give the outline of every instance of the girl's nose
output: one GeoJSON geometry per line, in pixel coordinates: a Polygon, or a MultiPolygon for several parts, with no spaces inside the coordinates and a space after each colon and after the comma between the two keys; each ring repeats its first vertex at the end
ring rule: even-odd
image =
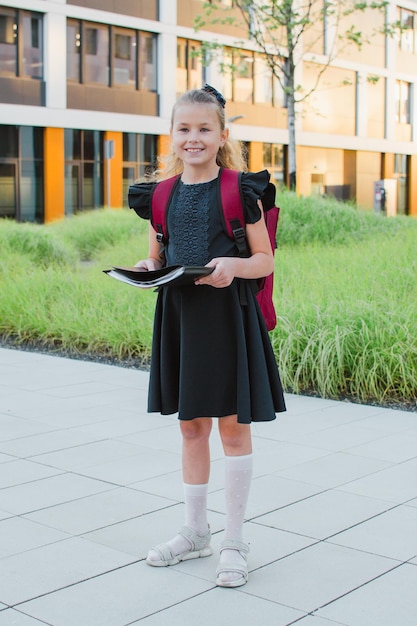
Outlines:
{"type": "Polygon", "coordinates": [[[198,140],[198,131],[194,130],[191,130],[188,136],[188,140],[194,142],[198,140]]]}

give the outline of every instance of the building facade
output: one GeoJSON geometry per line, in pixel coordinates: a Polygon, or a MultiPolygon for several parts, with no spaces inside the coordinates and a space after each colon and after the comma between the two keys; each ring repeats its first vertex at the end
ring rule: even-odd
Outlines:
{"type": "MultiPolygon", "coordinates": [[[[154,166],[157,156],[168,150],[171,109],[178,95],[207,81],[224,93],[233,137],[247,143],[250,170],[269,168],[276,183],[288,182],[288,136],[285,94],[269,70],[266,60],[247,38],[244,28],[236,25],[209,27],[196,32],[193,21],[202,11],[202,0],[0,0],[0,216],[22,221],[49,222],[81,211],[106,206],[116,207],[126,206],[128,186],[154,166]],[[223,56],[235,69],[233,73],[221,73],[216,62],[204,68],[198,53],[204,40],[221,41],[226,47],[223,56]]],[[[364,50],[349,50],[332,61],[321,82],[297,118],[297,192],[303,195],[326,194],[355,201],[366,210],[374,208],[378,185],[385,185],[391,213],[417,215],[417,1],[388,2],[388,20],[398,20],[405,26],[400,37],[377,36],[364,50]]],[[[326,35],[323,31],[297,71],[305,89],[314,84],[318,64],[325,62],[326,35]]],[[[233,0],[219,0],[233,14],[233,0]]],[[[369,28],[369,16],[363,15],[362,30],[369,28]]]]}

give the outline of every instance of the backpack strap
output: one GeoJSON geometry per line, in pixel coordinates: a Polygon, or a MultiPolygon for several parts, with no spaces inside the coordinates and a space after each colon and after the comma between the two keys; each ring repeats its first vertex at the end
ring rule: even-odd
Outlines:
{"type": "Polygon", "coordinates": [[[156,237],[158,242],[162,245],[166,244],[168,239],[167,220],[167,210],[175,188],[180,178],[180,174],[156,183],[151,200],[151,223],[157,234],[156,237]]]}
{"type": "Polygon", "coordinates": [[[248,256],[249,252],[246,239],[246,228],[241,191],[241,172],[228,169],[222,169],[220,175],[220,198],[225,229],[230,238],[234,239],[240,256],[244,257],[248,256]]]}

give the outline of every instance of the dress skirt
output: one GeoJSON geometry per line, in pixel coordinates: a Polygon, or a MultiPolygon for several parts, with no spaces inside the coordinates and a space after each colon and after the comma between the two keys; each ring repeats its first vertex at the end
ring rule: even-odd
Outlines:
{"type": "Polygon", "coordinates": [[[246,296],[242,298],[240,280],[235,279],[228,288],[219,289],[206,285],[177,286],[163,287],[159,291],[155,315],[148,406],[149,412],[159,412],[164,415],[177,413],[180,420],[188,420],[198,417],[219,417],[237,414],[238,422],[248,424],[254,421],[272,421],[278,412],[285,411],[285,403],[278,371],[267,330],[250,282],[242,281],[246,296]]]}

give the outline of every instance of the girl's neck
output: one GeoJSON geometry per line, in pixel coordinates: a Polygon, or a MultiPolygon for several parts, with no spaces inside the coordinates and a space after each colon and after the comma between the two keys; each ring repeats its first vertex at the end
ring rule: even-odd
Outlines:
{"type": "Polygon", "coordinates": [[[183,172],[181,176],[181,179],[184,184],[193,184],[209,182],[217,178],[219,171],[220,167],[216,164],[211,168],[206,168],[203,170],[196,168],[185,167],[183,172]]]}

